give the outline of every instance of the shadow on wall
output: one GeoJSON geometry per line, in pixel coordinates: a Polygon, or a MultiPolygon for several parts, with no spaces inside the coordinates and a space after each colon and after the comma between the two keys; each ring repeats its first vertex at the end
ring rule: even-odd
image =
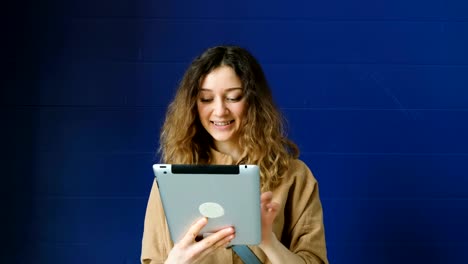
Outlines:
{"type": "Polygon", "coordinates": [[[440,175],[447,175],[431,157],[394,157],[380,164],[377,162],[375,169],[370,174],[378,179],[369,179],[374,185],[383,189],[370,188],[370,197],[380,197],[362,201],[360,216],[362,223],[362,241],[367,245],[362,253],[367,259],[366,263],[379,263],[383,264],[398,263],[456,263],[446,261],[455,256],[450,253],[454,235],[448,235],[447,231],[457,229],[457,223],[453,222],[453,226],[444,226],[449,222],[446,217],[453,217],[454,210],[457,206],[450,201],[431,198],[436,196],[435,192],[440,184],[440,175]]]}
{"type": "Polygon", "coordinates": [[[4,213],[2,218],[4,249],[0,263],[15,263],[29,255],[35,250],[34,234],[36,222],[32,217],[34,202],[34,190],[35,174],[34,163],[38,154],[35,141],[39,116],[39,88],[41,65],[45,59],[44,50],[55,48],[47,41],[48,35],[54,33],[43,19],[48,12],[42,12],[45,5],[26,2],[18,4],[12,2],[7,16],[11,17],[13,22],[2,32],[8,46],[3,49],[7,52],[6,62],[8,66],[5,78],[2,78],[2,88],[1,107],[2,125],[1,136],[4,140],[2,162],[2,198],[4,205],[1,209],[4,213]]]}
{"type": "MultiPolygon", "coordinates": [[[[397,263],[444,263],[447,258],[446,252],[440,238],[432,231],[438,228],[437,224],[434,219],[427,218],[431,213],[420,207],[416,201],[400,201],[392,202],[384,201],[381,209],[377,209],[380,214],[375,218],[370,218],[365,234],[369,242],[369,250],[367,253],[372,260],[370,263],[380,263],[384,264],[397,263]]],[[[374,204],[366,206],[376,206],[374,204]]]]}

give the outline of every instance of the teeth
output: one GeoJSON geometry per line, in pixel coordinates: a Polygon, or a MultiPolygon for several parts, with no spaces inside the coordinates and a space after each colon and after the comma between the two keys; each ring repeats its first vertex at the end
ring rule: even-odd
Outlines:
{"type": "Polygon", "coordinates": [[[213,121],[214,124],[218,126],[223,126],[228,125],[232,122],[231,121],[219,122],[213,121]]]}

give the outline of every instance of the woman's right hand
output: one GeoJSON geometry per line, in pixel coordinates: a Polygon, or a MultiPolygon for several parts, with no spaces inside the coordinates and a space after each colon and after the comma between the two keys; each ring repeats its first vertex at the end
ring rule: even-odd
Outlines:
{"type": "Polygon", "coordinates": [[[226,247],[235,236],[235,231],[233,227],[224,228],[206,237],[199,241],[196,241],[197,236],[202,229],[208,222],[208,218],[201,218],[189,228],[189,230],[181,240],[177,243],[174,246],[170,252],[166,261],[165,264],[178,263],[199,263],[206,257],[222,246],[226,247]]]}

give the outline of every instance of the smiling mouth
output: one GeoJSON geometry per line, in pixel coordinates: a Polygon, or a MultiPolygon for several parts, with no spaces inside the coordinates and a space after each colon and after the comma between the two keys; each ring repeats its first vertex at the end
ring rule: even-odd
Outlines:
{"type": "Polygon", "coordinates": [[[209,121],[212,123],[216,126],[226,126],[234,122],[234,120],[229,120],[231,121],[209,121]]]}

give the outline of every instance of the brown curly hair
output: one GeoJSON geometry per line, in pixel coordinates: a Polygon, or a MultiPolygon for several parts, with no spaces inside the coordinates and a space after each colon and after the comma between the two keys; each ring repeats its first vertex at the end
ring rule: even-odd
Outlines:
{"type": "Polygon", "coordinates": [[[177,91],[174,99],[168,108],[160,137],[160,150],[162,162],[180,164],[206,164],[211,162],[210,150],[213,146],[211,137],[203,127],[199,119],[197,108],[197,99],[201,82],[205,76],[215,69],[221,66],[228,66],[232,68],[242,82],[243,93],[247,101],[247,111],[239,132],[239,145],[244,150],[237,164],[255,164],[260,166],[262,191],[270,190],[278,186],[284,173],[288,168],[291,158],[297,158],[299,154],[296,144],[287,138],[284,125],[285,121],[279,110],[274,104],[272,94],[260,64],[246,49],[235,46],[216,46],[208,49],[193,61],[185,73],[177,91]]]}

